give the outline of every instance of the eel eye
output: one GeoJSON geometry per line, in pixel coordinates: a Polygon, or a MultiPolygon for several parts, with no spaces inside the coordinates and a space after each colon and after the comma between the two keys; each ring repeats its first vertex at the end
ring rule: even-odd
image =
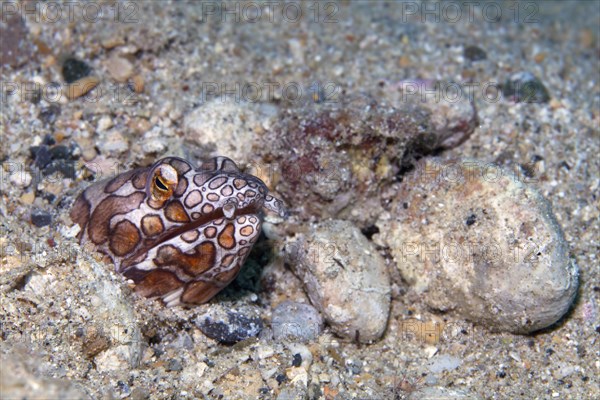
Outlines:
{"type": "Polygon", "coordinates": [[[165,192],[168,191],[168,187],[163,183],[160,176],[156,176],[155,179],[155,185],[158,190],[165,191],[165,192]]]}
{"type": "Polygon", "coordinates": [[[178,184],[178,178],[177,171],[171,166],[167,164],[163,164],[158,166],[154,169],[152,178],[149,189],[151,198],[154,202],[163,203],[171,197],[178,184]]]}

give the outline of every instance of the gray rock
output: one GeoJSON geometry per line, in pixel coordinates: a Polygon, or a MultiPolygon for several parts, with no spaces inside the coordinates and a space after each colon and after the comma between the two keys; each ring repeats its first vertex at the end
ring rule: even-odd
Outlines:
{"type": "Polygon", "coordinates": [[[576,294],[578,285],[578,267],[570,260],[568,245],[548,203],[524,176],[515,175],[492,164],[471,160],[440,161],[429,159],[420,163],[415,171],[406,178],[389,215],[382,215],[377,224],[381,233],[375,240],[388,245],[404,279],[412,285],[430,307],[444,311],[453,311],[461,317],[486,326],[492,330],[525,333],[536,331],[554,323],[567,312],[576,294]]]}
{"type": "Polygon", "coordinates": [[[43,227],[51,224],[52,218],[51,214],[43,210],[33,210],[31,213],[31,221],[35,226],[39,227],[43,227]]]}
{"type": "Polygon", "coordinates": [[[236,343],[259,335],[263,327],[263,323],[259,316],[257,311],[250,308],[247,310],[231,310],[222,304],[217,304],[205,313],[201,315],[194,321],[196,325],[205,335],[220,342],[230,344],[236,343]]]}
{"type": "Polygon", "coordinates": [[[551,99],[548,91],[542,81],[530,72],[526,71],[522,71],[514,74],[506,81],[502,88],[502,92],[504,96],[516,102],[535,103],[546,103],[551,99]]]}
{"type": "Polygon", "coordinates": [[[317,310],[309,304],[298,303],[289,301],[284,301],[273,310],[272,321],[273,336],[275,340],[295,340],[303,342],[313,341],[321,334],[323,327],[323,319],[317,310]]]}
{"type": "Polygon", "coordinates": [[[375,246],[366,239],[357,227],[348,221],[329,220],[312,227],[306,235],[302,235],[297,241],[286,245],[286,251],[290,257],[292,269],[301,280],[312,303],[322,314],[334,332],[343,338],[368,342],[379,339],[385,330],[390,309],[390,281],[383,258],[378,254],[375,246]]]}

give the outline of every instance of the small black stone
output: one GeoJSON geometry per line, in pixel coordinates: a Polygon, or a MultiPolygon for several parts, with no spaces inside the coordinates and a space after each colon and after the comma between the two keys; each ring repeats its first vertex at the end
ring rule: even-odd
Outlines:
{"type": "Polygon", "coordinates": [[[67,160],[71,158],[71,155],[73,148],[68,147],[63,145],[58,145],[56,146],[55,146],[50,149],[50,153],[53,160],[67,160]]]}
{"type": "Polygon", "coordinates": [[[464,50],[464,57],[469,60],[472,61],[478,61],[483,60],[487,58],[487,54],[484,50],[479,47],[475,46],[467,46],[464,50]]]}
{"type": "Polygon", "coordinates": [[[466,220],[465,222],[467,226],[469,226],[473,225],[476,221],[476,216],[475,214],[471,214],[466,220]]]}
{"type": "Polygon", "coordinates": [[[35,226],[40,227],[50,225],[51,221],[52,218],[50,214],[45,211],[41,210],[33,210],[31,213],[31,221],[35,226]]]}
{"type": "Polygon", "coordinates": [[[508,79],[502,87],[502,91],[504,96],[516,102],[535,103],[545,103],[550,100],[550,96],[546,88],[541,81],[530,72],[519,72],[508,79]]]}
{"type": "Polygon", "coordinates": [[[370,240],[372,239],[373,235],[379,233],[379,228],[375,225],[371,225],[361,229],[361,231],[365,237],[366,237],[370,240]]]}
{"type": "Polygon", "coordinates": [[[302,358],[301,354],[297,353],[298,354],[294,354],[292,362],[292,366],[297,367],[299,367],[300,366],[302,362],[302,358]]]}
{"type": "Polygon", "coordinates": [[[501,371],[497,371],[496,376],[500,378],[505,378],[506,376],[506,372],[502,370],[501,371]]]}
{"type": "Polygon", "coordinates": [[[38,169],[42,169],[46,167],[50,162],[52,158],[49,149],[48,145],[41,145],[39,146],[30,146],[30,152],[31,156],[34,160],[34,164],[38,169]]]}
{"type": "Polygon", "coordinates": [[[42,108],[38,116],[38,117],[43,123],[51,125],[55,122],[56,118],[60,115],[61,109],[58,105],[54,104],[51,104],[50,106],[42,108]]]}
{"type": "Polygon", "coordinates": [[[598,326],[596,326],[595,331],[595,332],[600,334],[600,325],[598,326]]]}
{"type": "Polygon", "coordinates": [[[63,77],[66,83],[71,83],[89,75],[92,70],[86,63],[80,60],[73,58],[68,58],[63,62],[62,71],[63,77]]]}
{"type": "Polygon", "coordinates": [[[42,143],[43,145],[52,146],[56,143],[54,137],[50,134],[46,134],[48,135],[45,135],[42,143]]]}
{"type": "Polygon", "coordinates": [[[287,377],[283,374],[278,374],[275,378],[278,383],[278,384],[282,385],[281,384],[287,381],[287,377]]]}
{"type": "Polygon", "coordinates": [[[75,180],[75,164],[73,161],[61,160],[54,160],[49,163],[43,170],[44,176],[48,176],[54,173],[54,172],[58,172],[62,174],[64,178],[75,180]]]}

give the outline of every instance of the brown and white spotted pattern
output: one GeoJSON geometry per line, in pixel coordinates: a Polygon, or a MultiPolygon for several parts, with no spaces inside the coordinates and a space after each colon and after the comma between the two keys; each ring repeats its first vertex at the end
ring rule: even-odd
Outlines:
{"type": "Polygon", "coordinates": [[[91,243],[101,252],[109,256],[116,265],[117,271],[134,282],[138,292],[147,297],[161,297],[168,306],[180,304],[199,304],[208,301],[235,278],[260,234],[261,222],[258,213],[264,207],[285,217],[286,212],[282,202],[269,195],[266,185],[257,177],[242,173],[233,161],[224,157],[218,157],[202,163],[196,170],[184,159],[169,157],[160,160],[150,167],[125,172],[112,179],[97,183],[87,188],[78,198],[72,207],[71,218],[82,227],[78,238],[81,244],[91,243]]]}

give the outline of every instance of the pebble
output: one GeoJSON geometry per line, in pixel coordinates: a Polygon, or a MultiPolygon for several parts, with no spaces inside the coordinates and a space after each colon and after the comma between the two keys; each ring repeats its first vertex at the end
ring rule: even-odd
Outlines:
{"type": "Polygon", "coordinates": [[[143,76],[138,74],[134,76],[131,80],[130,85],[133,91],[138,94],[143,92],[144,91],[145,83],[143,76]]]}
{"type": "Polygon", "coordinates": [[[194,322],[199,329],[207,336],[222,343],[232,344],[254,337],[258,336],[263,328],[263,323],[255,309],[251,308],[242,311],[229,309],[223,304],[217,304],[207,312],[196,318],[194,322]]]}
{"type": "Polygon", "coordinates": [[[402,276],[424,300],[427,305],[437,310],[456,313],[460,317],[485,326],[494,331],[529,333],[552,325],[566,313],[574,299],[578,288],[578,268],[569,256],[569,247],[548,203],[523,175],[513,174],[493,164],[469,159],[445,161],[426,159],[420,162],[412,173],[406,177],[389,213],[382,215],[377,223],[381,233],[373,237],[376,242],[389,247],[402,276]]]}
{"type": "Polygon", "coordinates": [[[61,112],[61,107],[55,103],[50,105],[42,108],[38,114],[38,118],[44,123],[50,125],[54,124],[54,123],[61,112]]]}
{"type": "Polygon", "coordinates": [[[65,87],[65,93],[68,99],[72,100],[82,96],[86,94],[93,89],[100,83],[100,78],[93,76],[87,76],[70,84],[65,87]]]}
{"type": "Polygon", "coordinates": [[[45,211],[41,210],[33,210],[31,213],[31,221],[34,225],[38,227],[43,227],[51,224],[52,219],[51,214],[45,211]]]}
{"type": "Polygon", "coordinates": [[[503,95],[507,98],[515,102],[536,103],[547,103],[550,99],[550,95],[541,80],[528,71],[514,73],[505,83],[502,88],[503,95]]]}
{"type": "Polygon", "coordinates": [[[42,169],[46,167],[51,161],[51,156],[50,151],[48,145],[43,145],[39,146],[30,146],[30,155],[34,160],[34,164],[38,169],[42,169]]]}
{"type": "Polygon", "coordinates": [[[114,55],[107,60],[105,65],[108,71],[112,78],[118,82],[122,83],[127,81],[133,74],[134,70],[134,66],[130,61],[125,58],[114,55]]]}
{"type": "Polygon", "coordinates": [[[334,332],[341,337],[366,343],[379,339],[385,331],[390,310],[390,281],[384,260],[378,253],[374,245],[363,236],[359,229],[350,222],[339,220],[329,220],[311,227],[307,234],[299,235],[298,239],[287,244],[285,250],[294,273],[300,278],[311,302],[321,313],[334,332]]]}
{"type": "Polygon", "coordinates": [[[465,58],[471,61],[478,61],[483,60],[487,58],[487,54],[484,50],[477,46],[468,46],[464,48],[464,53],[463,53],[465,58]]]}
{"type": "Polygon", "coordinates": [[[97,127],[97,131],[105,131],[113,127],[113,123],[112,119],[108,116],[103,116],[98,120],[97,127]]]}
{"type": "Polygon", "coordinates": [[[73,161],[78,159],[79,155],[77,146],[73,145],[66,146],[64,145],[50,145],[55,142],[46,139],[46,143],[36,146],[30,146],[30,155],[34,160],[34,164],[36,168],[42,171],[44,176],[47,176],[59,171],[65,178],[74,179],[75,171],[75,167],[73,161]]]}
{"type": "Polygon", "coordinates": [[[275,340],[294,340],[304,342],[314,341],[321,333],[323,328],[323,319],[317,310],[312,305],[289,301],[285,301],[273,309],[272,324],[273,336],[275,340]]]}
{"type": "Polygon", "coordinates": [[[62,74],[64,79],[66,83],[70,84],[90,75],[92,71],[91,67],[86,63],[78,59],[74,58],[68,58],[64,60],[62,67],[62,74]]]}
{"type": "Polygon", "coordinates": [[[32,204],[35,199],[35,193],[32,191],[31,191],[24,193],[20,198],[20,200],[23,204],[28,205],[32,204]]]}

